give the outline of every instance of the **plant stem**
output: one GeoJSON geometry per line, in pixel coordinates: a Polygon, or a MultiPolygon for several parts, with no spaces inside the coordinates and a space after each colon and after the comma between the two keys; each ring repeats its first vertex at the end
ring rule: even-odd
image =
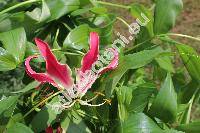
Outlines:
{"type": "Polygon", "coordinates": [[[200,41],[200,38],[198,38],[187,35],[174,33],[169,33],[165,34],[157,35],[159,36],[168,35],[171,36],[175,36],[187,38],[192,39],[198,41],[200,41]]]}
{"type": "Polygon", "coordinates": [[[15,5],[1,11],[0,14],[1,15],[15,9],[26,5],[32,3],[38,2],[42,0],[29,0],[27,1],[21,2],[15,5]]]}
{"type": "Polygon", "coordinates": [[[197,89],[193,95],[189,102],[189,106],[186,119],[185,124],[189,124],[191,115],[192,106],[194,102],[195,98],[196,95],[199,89],[197,89]]]}
{"type": "Polygon", "coordinates": [[[125,53],[127,53],[131,51],[145,43],[153,39],[153,38],[146,40],[132,47],[124,52],[125,53]]]}
{"type": "Polygon", "coordinates": [[[96,3],[104,5],[117,7],[125,9],[130,9],[131,7],[130,6],[126,6],[117,4],[109,3],[110,2],[97,1],[93,1],[96,3]]]}
{"type": "Polygon", "coordinates": [[[65,23],[63,22],[61,23],[70,31],[72,31],[72,28],[65,23]]]}
{"type": "Polygon", "coordinates": [[[35,106],[22,117],[25,118],[27,116],[38,107],[46,102],[50,99],[59,94],[62,92],[62,91],[63,90],[59,91],[45,99],[35,106]]]}
{"type": "Polygon", "coordinates": [[[117,17],[115,18],[122,22],[130,29],[132,29],[128,23],[123,19],[121,17],[117,17]]]}
{"type": "Polygon", "coordinates": [[[51,50],[52,52],[59,51],[60,51],[64,53],[64,54],[71,55],[80,55],[84,56],[86,54],[80,51],[73,51],[77,53],[67,52],[61,50],[63,49],[53,49],[51,50]]]}

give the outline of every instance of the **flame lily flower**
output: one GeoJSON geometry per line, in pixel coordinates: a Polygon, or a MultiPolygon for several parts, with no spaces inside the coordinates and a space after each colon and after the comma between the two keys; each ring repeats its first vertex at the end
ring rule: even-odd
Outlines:
{"type": "Polygon", "coordinates": [[[107,49],[106,51],[112,53],[113,56],[109,63],[108,63],[106,67],[101,67],[98,71],[94,72],[92,70],[94,67],[95,62],[97,62],[99,57],[99,37],[97,33],[91,31],[90,36],[90,48],[83,58],[81,64],[81,69],[80,67],[77,71],[76,78],[76,83],[74,83],[74,81],[71,75],[71,71],[68,65],[59,63],[58,61],[51,51],[49,46],[48,45],[48,44],[37,38],[36,37],[35,42],[40,52],[46,63],[46,72],[44,73],[38,73],[33,70],[30,65],[30,61],[34,58],[38,58],[38,55],[29,56],[25,61],[26,71],[29,76],[42,83],[46,83],[46,82],[51,84],[55,87],[64,89],[68,91],[68,92],[72,92],[76,91],[77,93],[76,97],[82,97],[92,85],[99,76],[105,72],[116,68],[118,64],[118,51],[112,48],[107,49]]]}

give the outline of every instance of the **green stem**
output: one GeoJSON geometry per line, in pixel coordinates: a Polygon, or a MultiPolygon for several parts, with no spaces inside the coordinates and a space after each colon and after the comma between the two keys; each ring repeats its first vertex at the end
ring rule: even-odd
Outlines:
{"type": "Polygon", "coordinates": [[[63,90],[59,91],[45,99],[35,106],[22,117],[25,118],[27,116],[33,111],[41,105],[43,104],[55,96],[61,93],[62,91],[63,90]]]}
{"type": "Polygon", "coordinates": [[[72,28],[65,23],[63,22],[61,23],[70,31],[72,31],[72,28]]]}
{"type": "Polygon", "coordinates": [[[73,51],[77,53],[74,53],[62,51],[62,49],[53,49],[51,50],[52,52],[59,51],[60,51],[64,53],[64,54],[73,55],[80,55],[84,56],[86,54],[80,51],[73,51]]]}
{"type": "Polygon", "coordinates": [[[117,17],[115,18],[122,22],[130,29],[132,29],[128,23],[123,19],[119,17],[117,17]]]}
{"type": "Polygon", "coordinates": [[[159,36],[168,35],[171,36],[175,36],[187,38],[192,39],[196,41],[200,41],[200,38],[198,38],[187,35],[174,33],[169,33],[165,34],[157,35],[159,36]]]}
{"type": "Polygon", "coordinates": [[[42,0],[27,0],[29,1],[25,1],[17,4],[13,6],[8,8],[1,11],[0,14],[1,15],[15,9],[26,5],[32,3],[38,2],[42,0]]]}
{"type": "Polygon", "coordinates": [[[184,113],[182,120],[181,121],[181,123],[188,124],[190,120],[191,112],[192,106],[194,99],[194,94],[193,96],[190,100],[188,104],[189,104],[189,106],[187,110],[185,111],[187,111],[185,115],[184,113]]]}
{"type": "Polygon", "coordinates": [[[130,6],[126,6],[117,4],[109,3],[110,2],[97,1],[93,1],[96,3],[109,6],[117,7],[125,9],[130,9],[131,7],[130,6]]]}
{"type": "Polygon", "coordinates": [[[149,41],[153,39],[154,38],[150,39],[149,39],[142,42],[136,45],[125,51],[125,53],[128,53],[136,48],[149,41]]]}
{"type": "Polygon", "coordinates": [[[189,106],[188,110],[185,124],[189,124],[191,115],[192,107],[192,106],[194,102],[195,97],[198,91],[198,89],[197,89],[192,97],[189,102],[189,106]]]}

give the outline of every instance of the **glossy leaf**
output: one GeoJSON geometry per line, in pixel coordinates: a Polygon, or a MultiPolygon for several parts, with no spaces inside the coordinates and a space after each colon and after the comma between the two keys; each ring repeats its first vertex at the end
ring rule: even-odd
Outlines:
{"type": "MultiPolygon", "coordinates": [[[[53,124],[55,119],[56,119],[57,114],[56,110],[53,110],[55,109],[51,107],[53,106],[49,106],[47,105],[43,107],[37,114],[33,119],[30,124],[30,126],[33,130],[37,132],[41,132],[41,131],[46,129],[48,126],[53,124]]],[[[49,105],[54,104],[57,102],[58,102],[58,97],[56,97],[52,99],[51,102],[48,103],[49,105]]]]}
{"type": "Polygon", "coordinates": [[[0,109],[1,107],[0,114],[1,114],[12,106],[12,105],[16,105],[16,101],[17,103],[18,96],[9,96],[11,97],[7,97],[1,100],[0,101],[0,109]]]}
{"type": "Polygon", "coordinates": [[[20,97],[18,96],[9,96],[11,97],[6,97],[1,100],[0,101],[0,109],[1,107],[0,114],[0,132],[6,131],[5,130],[5,129],[9,121],[13,114],[16,107],[17,101],[17,99],[20,97]]]}
{"type": "Polygon", "coordinates": [[[65,45],[62,47],[67,48],[79,49],[78,50],[85,48],[86,49],[90,48],[88,47],[89,31],[90,30],[88,25],[84,24],[85,25],[80,25],[80,26],[74,29],[70,32],[65,40],[63,45],[65,45]]]}
{"type": "Polygon", "coordinates": [[[128,117],[128,119],[124,121],[121,125],[120,129],[118,129],[118,132],[123,133],[142,133],[140,132],[144,133],[157,132],[162,132],[162,128],[161,130],[160,127],[150,118],[143,113],[135,113],[128,117]]]}
{"type": "Polygon", "coordinates": [[[187,69],[191,77],[198,82],[200,81],[200,59],[196,51],[191,47],[187,45],[181,44],[180,44],[176,45],[176,46],[183,61],[185,66],[187,69]]]}
{"type": "Polygon", "coordinates": [[[15,59],[12,55],[7,52],[9,51],[7,51],[1,47],[0,48],[0,71],[6,71],[11,70],[15,68],[16,68],[16,64],[15,59]]]}
{"type": "Polygon", "coordinates": [[[182,0],[157,0],[154,14],[155,17],[154,22],[154,33],[157,34],[167,33],[175,24],[176,18],[177,16],[181,11],[183,7],[183,5],[182,0]]]}
{"type": "Polygon", "coordinates": [[[27,15],[31,18],[39,23],[44,21],[48,19],[51,15],[50,11],[45,1],[43,0],[42,1],[42,7],[40,8],[36,8],[32,11],[30,12],[26,12],[26,16],[27,15]]]}
{"type": "Polygon", "coordinates": [[[26,47],[25,55],[26,57],[40,53],[39,52],[39,51],[37,47],[37,46],[30,42],[27,42],[26,47]]]}
{"type": "Polygon", "coordinates": [[[23,28],[20,28],[12,30],[6,32],[0,33],[0,40],[3,44],[4,47],[8,52],[9,53],[13,55],[16,61],[16,63],[21,63],[23,61],[25,53],[26,45],[26,34],[23,28]]]}
{"type": "MultiPolygon", "coordinates": [[[[95,24],[98,26],[94,27],[90,27],[89,25],[85,24],[79,26],[73,29],[68,35],[65,39],[63,45],[64,48],[68,48],[80,50],[83,49],[88,50],[89,48],[88,42],[89,40],[89,33],[92,32],[97,32],[99,34],[100,38],[100,44],[105,45],[109,45],[107,44],[111,43],[112,35],[113,24],[116,18],[115,16],[111,15],[101,15],[101,19],[103,16],[103,19],[101,23],[95,24]],[[100,26],[97,25],[102,25],[100,24],[105,23],[104,25],[100,27],[100,26]]],[[[97,17],[95,21],[97,21],[98,17],[97,17]]]]}
{"type": "Polygon", "coordinates": [[[162,120],[166,122],[171,122],[175,120],[176,119],[177,107],[177,98],[176,93],[174,89],[173,83],[171,77],[172,76],[168,73],[166,78],[157,95],[154,101],[153,102],[149,112],[150,112],[151,115],[161,119],[162,120]]]}
{"type": "Polygon", "coordinates": [[[59,18],[66,14],[75,10],[79,8],[80,4],[79,0],[66,0],[68,1],[60,0],[46,0],[46,2],[49,8],[51,15],[50,19],[48,21],[54,20],[59,18]]]}

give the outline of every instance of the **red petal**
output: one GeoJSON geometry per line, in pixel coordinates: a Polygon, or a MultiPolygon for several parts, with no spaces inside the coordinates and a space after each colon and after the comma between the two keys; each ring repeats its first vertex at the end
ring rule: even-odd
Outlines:
{"type": "Polygon", "coordinates": [[[45,129],[45,133],[53,133],[53,128],[50,126],[45,129]]]}
{"type": "Polygon", "coordinates": [[[63,130],[61,126],[59,125],[57,129],[56,128],[56,133],[63,133],[63,130]]]}
{"type": "Polygon", "coordinates": [[[82,66],[80,70],[84,73],[86,70],[90,70],[92,66],[92,65],[96,60],[97,62],[99,51],[99,37],[97,33],[93,32],[91,32],[90,35],[90,49],[87,54],[83,57],[82,62],[82,66]]]}
{"type": "Polygon", "coordinates": [[[66,65],[62,64],[59,63],[56,58],[51,51],[47,43],[46,43],[39,39],[35,39],[35,41],[43,57],[46,61],[46,66],[47,74],[51,76],[54,80],[56,83],[61,85],[67,89],[67,88],[71,88],[73,84],[73,79],[71,77],[71,72],[70,68],[66,65]]]}
{"type": "Polygon", "coordinates": [[[50,76],[45,73],[37,73],[33,70],[32,69],[30,65],[30,63],[31,59],[36,58],[38,57],[36,56],[31,56],[27,58],[25,62],[26,70],[27,74],[31,77],[35,79],[40,82],[46,82],[50,83],[56,87],[57,87],[56,83],[54,81],[50,76]]]}
{"type": "Polygon", "coordinates": [[[112,48],[108,48],[110,49],[106,49],[111,52],[112,52],[114,56],[112,60],[108,66],[103,68],[104,69],[100,70],[99,74],[101,74],[107,72],[107,71],[115,69],[118,65],[119,56],[117,50],[112,48]]]}

